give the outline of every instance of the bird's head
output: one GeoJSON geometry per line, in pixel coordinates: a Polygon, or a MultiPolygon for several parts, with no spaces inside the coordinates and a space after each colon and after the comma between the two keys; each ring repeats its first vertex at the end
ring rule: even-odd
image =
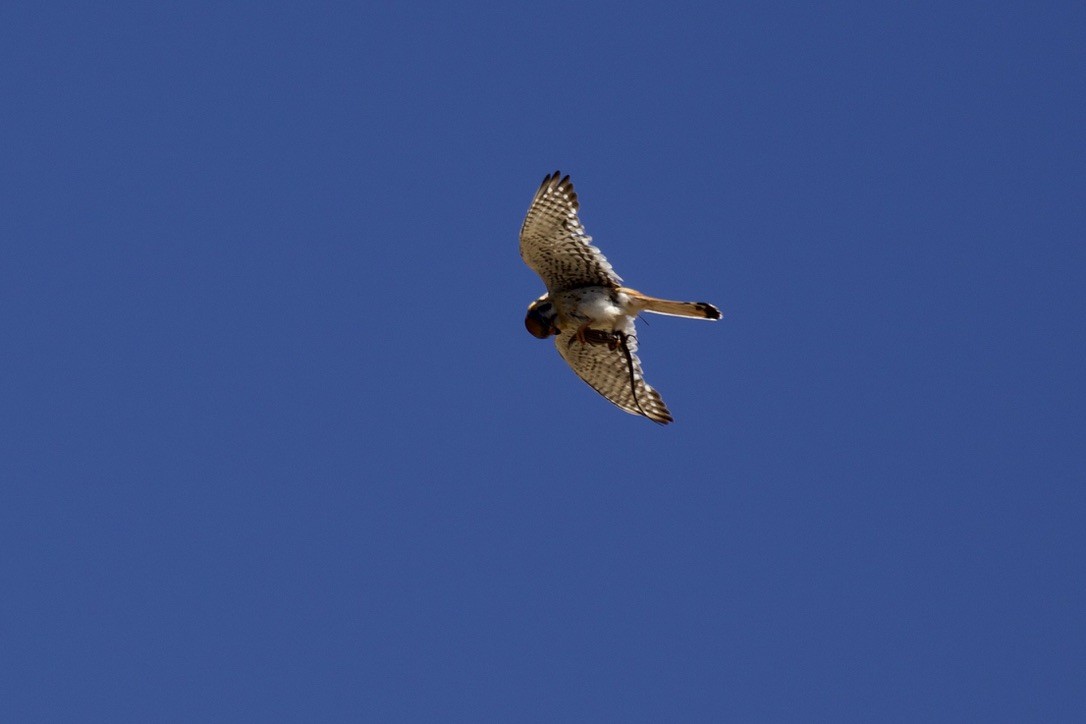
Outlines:
{"type": "Polygon", "coordinates": [[[549,295],[544,295],[529,305],[525,321],[525,326],[531,335],[541,339],[558,334],[559,331],[555,325],[557,313],[549,299],[549,295]]]}

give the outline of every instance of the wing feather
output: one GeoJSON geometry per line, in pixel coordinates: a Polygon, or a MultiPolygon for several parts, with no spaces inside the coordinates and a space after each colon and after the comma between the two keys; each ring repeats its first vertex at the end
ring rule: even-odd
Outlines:
{"type": "Polygon", "coordinates": [[[618,286],[621,280],[599,249],[593,245],[578,217],[579,203],[569,176],[561,177],[560,172],[556,171],[544,179],[529,208],[520,233],[520,250],[522,258],[543,280],[550,292],[586,286],[618,286]]]}
{"type": "Polygon", "coordinates": [[[644,381],[642,369],[637,353],[637,342],[631,322],[625,340],[625,350],[620,343],[612,349],[608,344],[600,342],[584,344],[573,338],[574,331],[563,332],[556,336],[555,343],[558,351],[578,376],[603,396],[628,413],[644,416],[660,424],[672,422],[673,418],[659,394],[644,381]]]}

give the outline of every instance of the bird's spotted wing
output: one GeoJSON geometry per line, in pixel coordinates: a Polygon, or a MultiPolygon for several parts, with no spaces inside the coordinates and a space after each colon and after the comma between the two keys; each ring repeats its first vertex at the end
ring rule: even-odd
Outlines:
{"type": "Polygon", "coordinates": [[[625,411],[637,415],[642,415],[660,424],[666,424],[673,421],[671,414],[658,393],[644,381],[642,370],[637,353],[637,341],[631,321],[626,334],[607,339],[605,334],[590,330],[589,343],[582,343],[574,337],[575,329],[561,333],[554,338],[557,350],[578,376],[603,396],[625,411]]]}
{"type": "Polygon", "coordinates": [[[617,287],[621,280],[599,249],[593,246],[578,218],[578,199],[568,175],[562,178],[558,170],[544,179],[529,208],[520,233],[520,250],[522,259],[542,278],[549,291],[588,286],[617,287]]]}

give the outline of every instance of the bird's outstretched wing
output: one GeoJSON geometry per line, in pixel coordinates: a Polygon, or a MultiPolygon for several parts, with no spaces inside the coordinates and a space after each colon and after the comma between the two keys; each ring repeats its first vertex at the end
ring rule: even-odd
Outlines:
{"type": "Polygon", "coordinates": [[[645,382],[637,352],[637,341],[631,321],[625,333],[607,333],[588,329],[588,342],[583,343],[576,339],[574,330],[560,333],[555,338],[556,349],[578,376],[602,395],[624,411],[637,415],[642,415],[660,424],[672,422],[673,418],[659,394],[645,382]]]}
{"type": "Polygon", "coordinates": [[[550,291],[587,286],[615,287],[622,281],[599,249],[593,246],[578,218],[578,199],[568,175],[563,177],[556,171],[544,179],[529,208],[520,233],[520,250],[522,258],[542,279],[550,291]]]}

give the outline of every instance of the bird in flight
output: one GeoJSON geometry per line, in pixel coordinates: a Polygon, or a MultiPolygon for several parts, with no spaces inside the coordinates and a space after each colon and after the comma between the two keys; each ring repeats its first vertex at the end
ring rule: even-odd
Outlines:
{"type": "Polygon", "coordinates": [[[621,279],[585,231],[578,217],[578,199],[569,177],[556,172],[545,177],[531,203],[520,232],[520,253],[526,264],[542,278],[548,292],[530,304],[524,323],[528,331],[540,340],[554,336],[557,350],[577,375],[607,399],[626,412],[646,417],[663,425],[674,419],[658,393],[644,381],[638,350],[634,320],[642,312],[718,321],[722,314],[714,305],[703,302],[682,302],[655,298],[621,285],[621,279]]]}

